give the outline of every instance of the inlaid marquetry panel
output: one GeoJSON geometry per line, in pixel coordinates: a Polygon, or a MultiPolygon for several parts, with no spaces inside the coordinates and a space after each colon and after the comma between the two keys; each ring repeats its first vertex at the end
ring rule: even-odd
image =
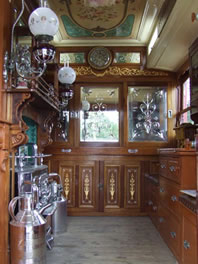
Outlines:
{"type": "Polygon", "coordinates": [[[138,207],[140,202],[140,178],[139,174],[140,174],[138,166],[125,166],[125,199],[124,204],[126,208],[134,207],[138,207]]]}
{"type": "Polygon", "coordinates": [[[94,208],[96,204],[95,198],[96,190],[96,183],[94,166],[81,166],[80,164],[79,169],[79,207],[81,207],[94,208]]]}
{"type": "Polygon", "coordinates": [[[74,207],[75,205],[75,168],[74,166],[60,165],[60,173],[62,181],[63,187],[63,193],[65,197],[67,200],[67,206],[70,207],[74,207]]]}
{"type": "Polygon", "coordinates": [[[104,203],[105,203],[104,207],[107,208],[119,208],[120,206],[120,166],[110,165],[112,166],[105,166],[104,175],[104,203]]]}

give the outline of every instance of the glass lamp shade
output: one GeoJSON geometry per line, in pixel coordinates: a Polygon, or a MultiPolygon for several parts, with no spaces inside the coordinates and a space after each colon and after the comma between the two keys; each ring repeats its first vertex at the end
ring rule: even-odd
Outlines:
{"type": "Polygon", "coordinates": [[[61,68],[58,72],[58,80],[63,84],[71,84],[75,81],[76,77],[76,73],[72,68],[67,66],[67,67],[65,66],[61,68]]]}
{"type": "Polygon", "coordinates": [[[46,63],[54,59],[55,54],[55,50],[54,46],[53,46],[49,44],[41,44],[37,45],[37,46],[33,48],[32,52],[34,56],[35,59],[40,63],[46,63]]]}
{"type": "Polygon", "coordinates": [[[59,26],[59,22],[58,18],[54,12],[49,8],[45,7],[39,7],[31,13],[31,14],[28,21],[29,28],[31,32],[34,36],[46,35],[51,37],[51,41],[52,40],[54,35],[57,33],[59,26]]]}

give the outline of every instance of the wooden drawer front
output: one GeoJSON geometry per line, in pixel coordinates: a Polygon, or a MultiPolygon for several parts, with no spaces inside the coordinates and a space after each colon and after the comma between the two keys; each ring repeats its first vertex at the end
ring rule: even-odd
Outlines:
{"type": "Polygon", "coordinates": [[[166,177],[167,177],[167,160],[162,158],[160,160],[159,171],[160,175],[166,177]]]}
{"type": "Polygon", "coordinates": [[[167,206],[172,213],[179,217],[181,216],[181,207],[179,201],[180,190],[178,186],[165,179],[161,177],[160,180],[159,195],[160,193],[160,202],[167,206]]]}
{"type": "Polygon", "coordinates": [[[169,246],[177,258],[179,258],[181,250],[181,246],[180,248],[181,242],[181,222],[176,219],[173,215],[169,215],[169,220],[168,218],[169,226],[168,230],[169,238],[169,246]]]}
{"type": "Polygon", "coordinates": [[[183,230],[182,249],[182,258],[183,264],[189,263],[190,264],[197,264],[197,242],[196,235],[197,233],[196,226],[193,225],[188,219],[184,217],[183,220],[183,230]]]}
{"type": "Polygon", "coordinates": [[[180,169],[179,160],[177,159],[170,159],[172,160],[168,160],[167,169],[167,177],[174,181],[178,183],[180,183],[180,169]]]}
{"type": "Polygon", "coordinates": [[[160,204],[158,208],[158,228],[161,235],[166,242],[177,258],[179,258],[180,251],[180,247],[181,243],[180,244],[181,232],[181,226],[180,221],[179,221],[164,207],[160,204]]]}
{"type": "Polygon", "coordinates": [[[169,215],[166,208],[165,208],[160,204],[159,203],[158,210],[158,223],[159,231],[162,236],[167,243],[168,241],[168,235],[167,231],[168,225],[168,221],[169,215]]]}

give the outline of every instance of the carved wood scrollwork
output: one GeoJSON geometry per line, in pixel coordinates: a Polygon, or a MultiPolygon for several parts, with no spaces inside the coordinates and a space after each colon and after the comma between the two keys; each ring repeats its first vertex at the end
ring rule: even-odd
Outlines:
{"type": "Polygon", "coordinates": [[[53,141],[51,136],[53,127],[54,127],[54,119],[56,115],[56,112],[54,111],[52,111],[47,113],[47,117],[46,114],[42,123],[43,125],[42,129],[41,127],[42,133],[40,135],[40,145],[41,149],[43,149],[47,146],[51,144],[53,141]]]}
{"type": "Polygon", "coordinates": [[[8,151],[4,151],[0,150],[0,171],[3,173],[7,172],[6,171],[6,165],[7,161],[9,158],[9,152],[8,151]]]}
{"type": "Polygon", "coordinates": [[[12,106],[13,111],[12,115],[13,119],[13,124],[11,127],[11,148],[17,148],[19,145],[27,143],[28,139],[27,134],[26,136],[25,132],[28,128],[28,127],[22,118],[22,114],[24,110],[28,105],[30,102],[34,101],[34,99],[31,95],[31,93],[20,93],[18,94],[14,94],[13,97],[13,108],[12,106]]]}

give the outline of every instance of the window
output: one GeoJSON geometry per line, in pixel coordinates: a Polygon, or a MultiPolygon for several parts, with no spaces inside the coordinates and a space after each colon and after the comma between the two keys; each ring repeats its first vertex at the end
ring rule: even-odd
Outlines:
{"type": "Polygon", "coordinates": [[[119,142],[119,88],[115,87],[81,87],[80,95],[81,97],[80,123],[80,142],[119,142]]]}
{"type": "Polygon", "coordinates": [[[141,141],[167,141],[167,93],[166,88],[162,87],[140,87],[134,86],[136,87],[129,87],[128,90],[128,142],[141,141]]]}
{"type": "Polygon", "coordinates": [[[190,106],[190,78],[189,78],[183,83],[182,88],[182,113],[180,117],[180,124],[187,123],[192,123],[193,125],[193,120],[192,122],[190,114],[190,108],[189,110],[190,106]]]}

